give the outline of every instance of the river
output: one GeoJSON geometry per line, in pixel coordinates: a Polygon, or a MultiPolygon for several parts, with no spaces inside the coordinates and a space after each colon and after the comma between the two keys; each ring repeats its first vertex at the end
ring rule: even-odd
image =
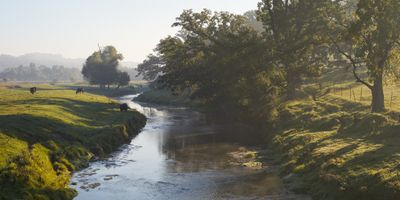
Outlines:
{"type": "Polygon", "coordinates": [[[234,162],[232,158],[232,152],[241,152],[249,144],[256,141],[248,141],[249,137],[243,137],[250,129],[227,123],[216,124],[202,113],[188,108],[149,105],[141,104],[131,101],[136,95],[129,95],[117,99],[147,116],[148,120],[146,125],[140,134],[132,140],[130,144],[122,146],[119,151],[115,152],[107,159],[90,163],[89,167],[74,174],[70,185],[78,191],[77,200],[98,200],[103,199],[122,200],[194,200],[213,199],[217,200],[228,199],[269,199],[273,200],[288,199],[310,199],[305,196],[292,194],[285,189],[281,179],[277,176],[276,172],[268,167],[255,168],[243,166],[234,162]]]}

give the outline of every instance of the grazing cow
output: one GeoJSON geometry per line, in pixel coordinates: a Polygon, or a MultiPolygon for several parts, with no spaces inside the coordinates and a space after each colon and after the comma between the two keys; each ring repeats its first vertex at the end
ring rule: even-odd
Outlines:
{"type": "Polygon", "coordinates": [[[84,89],[83,88],[79,88],[76,90],[76,94],[83,93],[84,93],[84,89]]]}
{"type": "Polygon", "coordinates": [[[30,93],[33,94],[37,92],[37,88],[36,87],[32,87],[31,89],[30,87],[30,93]]]}
{"type": "Polygon", "coordinates": [[[127,112],[128,110],[128,104],[124,103],[122,104],[120,104],[120,111],[123,112],[123,111],[127,112]]]}

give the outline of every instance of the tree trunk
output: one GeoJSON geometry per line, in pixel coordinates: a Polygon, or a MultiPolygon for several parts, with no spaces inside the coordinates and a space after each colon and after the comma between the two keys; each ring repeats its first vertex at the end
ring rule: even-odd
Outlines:
{"type": "Polygon", "coordinates": [[[372,88],[372,98],[371,111],[376,113],[378,112],[382,112],[385,110],[384,99],[383,84],[383,80],[382,75],[379,75],[375,78],[374,83],[374,84],[372,88]]]}

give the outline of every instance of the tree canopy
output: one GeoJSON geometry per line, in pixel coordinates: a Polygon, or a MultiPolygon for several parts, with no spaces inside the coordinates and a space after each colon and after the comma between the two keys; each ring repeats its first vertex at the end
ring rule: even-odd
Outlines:
{"type": "Polygon", "coordinates": [[[1,72],[0,73],[0,79],[6,79],[12,81],[31,81],[54,82],[70,82],[78,81],[82,80],[82,76],[80,73],[79,69],[75,68],[68,68],[63,66],[55,65],[51,67],[44,66],[42,65],[38,66],[32,62],[29,66],[21,66],[13,68],[8,68],[1,72]]]}
{"type": "Polygon", "coordinates": [[[297,97],[297,91],[305,88],[304,84],[320,76],[331,67],[344,67],[353,66],[352,72],[356,81],[365,85],[371,90],[372,98],[371,108],[374,113],[384,111],[383,77],[397,70],[400,59],[399,43],[400,31],[400,2],[395,0],[296,0],[292,1],[282,0],[261,0],[257,11],[249,11],[242,16],[224,12],[212,12],[208,10],[197,12],[186,10],[177,18],[173,26],[181,29],[177,34],[162,39],[154,51],[139,67],[139,72],[146,80],[155,80],[163,86],[170,88],[176,93],[189,91],[192,97],[219,108],[224,111],[248,113],[252,116],[264,115],[264,118],[273,119],[278,99],[290,100],[297,97]],[[368,79],[364,80],[358,73],[360,68],[367,69],[368,79]]]}
{"type": "Polygon", "coordinates": [[[118,84],[119,86],[127,84],[125,83],[130,81],[129,74],[120,72],[118,68],[120,60],[123,60],[123,55],[117,52],[116,48],[112,46],[107,46],[95,52],[90,56],[88,57],[82,69],[82,73],[85,79],[89,81],[90,84],[100,85],[100,87],[104,87],[107,85],[109,86],[113,84],[118,84]]]}
{"type": "MultiPolygon", "coordinates": [[[[242,113],[253,113],[253,118],[262,115],[268,116],[261,119],[272,119],[275,113],[273,105],[278,92],[276,86],[280,80],[279,72],[275,71],[273,67],[264,62],[266,55],[264,49],[265,41],[260,33],[248,24],[246,17],[225,12],[212,12],[206,9],[198,13],[186,9],[172,26],[181,28],[178,34],[162,39],[155,50],[160,57],[152,61],[162,61],[161,74],[158,81],[178,93],[189,89],[193,97],[202,100],[207,104],[224,112],[230,112],[235,110],[242,113]]],[[[150,59],[143,63],[149,63],[150,59]]]]}
{"type": "Polygon", "coordinates": [[[147,59],[142,62],[144,63],[139,64],[137,68],[138,74],[136,75],[137,77],[142,76],[144,80],[153,81],[156,79],[161,72],[161,69],[164,65],[160,57],[159,57],[152,54],[148,55],[147,59]]]}
{"type": "Polygon", "coordinates": [[[329,16],[328,14],[335,4],[330,0],[324,0],[314,1],[310,0],[296,1],[274,0],[263,0],[259,5],[258,13],[259,19],[263,22],[265,30],[263,35],[268,42],[268,47],[272,53],[269,59],[273,60],[272,64],[281,69],[285,76],[286,88],[287,95],[289,99],[294,98],[296,90],[301,84],[303,77],[318,76],[321,68],[327,64],[327,58],[328,50],[326,33],[329,29],[329,16]]]}
{"type": "Polygon", "coordinates": [[[385,73],[389,73],[393,72],[394,65],[399,63],[392,63],[396,59],[398,60],[400,32],[400,2],[395,0],[359,0],[353,17],[345,21],[337,28],[342,31],[340,38],[334,42],[338,50],[350,63],[353,67],[353,73],[356,81],[364,85],[370,89],[372,93],[372,97],[371,108],[373,112],[380,112],[385,110],[384,100],[383,83],[385,73]],[[358,69],[363,67],[367,69],[368,75],[368,79],[364,80],[358,74],[358,69]]]}

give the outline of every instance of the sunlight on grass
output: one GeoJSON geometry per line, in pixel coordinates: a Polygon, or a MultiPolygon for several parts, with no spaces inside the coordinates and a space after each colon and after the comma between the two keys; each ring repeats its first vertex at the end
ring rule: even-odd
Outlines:
{"type": "MultiPolygon", "coordinates": [[[[323,98],[316,102],[311,100],[293,101],[281,106],[282,120],[284,124],[281,132],[275,136],[274,143],[280,152],[285,152],[281,157],[285,163],[283,171],[298,174],[307,184],[306,188],[314,188],[317,192],[316,197],[323,199],[326,194],[335,194],[332,198],[341,199],[377,199],[382,196],[384,190],[386,196],[395,198],[400,190],[400,153],[398,132],[400,125],[398,120],[391,118],[397,114],[391,111],[391,115],[383,114],[373,114],[368,112],[368,105],[364,105],[341,98],[336,95],[332,95],[323,98]]],[[[297,183],[298,179],[292,178],[289,182],[297,183]]]]}
{"type": "Polygon", "coordinates": [[[94,95],[89,93],[78,94],[64,86],[35,85],[38,89],[36,94],[29,93],[29,88],[34,85],[24,84],[19,85],[1,83],[0,88],[0,187],[0,199],[53,199],[62,196],[72,198],[76,192],[67,187],[72,171],[83,165],[95,154],[100,156],[112,151],[122,144],[128,142],[132,136],[138,132],[145,124],[145,117],[136,111],[123,113],[119,111],[119,104],[115,101],[103,96],[94,95]]]}

